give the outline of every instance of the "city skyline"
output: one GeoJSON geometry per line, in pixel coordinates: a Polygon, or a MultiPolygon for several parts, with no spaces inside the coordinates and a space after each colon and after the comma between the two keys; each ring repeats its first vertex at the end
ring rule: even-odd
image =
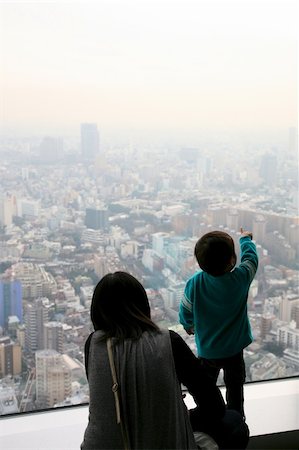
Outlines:
{"type": "Polygon", "coordinates": [[[9,151],[3,146],[4,163],[1,169],[0,210],[0,259],[1,267],[0,286],[4,294],[0,299],[2,327],[0,350],[0,415],[88,402],[88,386],[84,371],[83,344],[92,328],[89,311],[94,286],[108,272],[124,270],[136,276],[145,287],[151,307],[153,320],[162,328],[171,328],[177,331],[195,352],[195,344],[178,323],[178,306],[183,293],[186,279],[198,269],[194,257],[194,246],[198,237],[212,229],[224,229],[234,238],[237,252],[240,226],[253,231],[260,259],[259,268],[248,295],[248,311],[255,341],[244,351],[248,381],[297,376],[299,370],[298,215],[298,181],[294,163],[296,156],[296,140],[291,138],[292,148],[283,147],[278,154],[257,150],[245,155],[224,145],[215,152],[190,147],[160,151],[129,151],[125,148],[106,150],[96,154],[98,137],[96,124],[92,124],[90,138],[88,126],[88,149],[83,139],[82,152],[70,155],[56,139],[41,140],[41,147],[33,140],[28,152],[19,152],[21,141],[11,141],[9,151]],[[21,297],[16,288],[21,285],[21,297]],[[52,384],[57,376],[60,383],[52,384]]]}

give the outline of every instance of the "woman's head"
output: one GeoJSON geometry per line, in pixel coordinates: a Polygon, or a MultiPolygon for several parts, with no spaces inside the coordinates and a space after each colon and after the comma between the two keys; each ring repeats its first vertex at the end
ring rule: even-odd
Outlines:
{"type": "Polygon", "coordinates": [[[131,275],[125,272],[118,271],[114,273],[110,273],[104,276],[97,285],[93,294],[91,306],[91,319],[95,330],[100,330],[104,331],[106,337],[130,338],[138,338],[145,330],[158,330],[158,327],[151,321],[150,314],[150,308],[147,296],[145,290],[139,281],[131,275]]]}
{"type": "Polygon", "coordinates": [[[236,257],[234,245],[234,242],[230,235],[221,231],[214,231],[205,234],[197,241],[194,252],[198,263],[202,270],[212,275],[217,276],[222,275],[227,272],[232,270],[236,263],[236,257]]]}

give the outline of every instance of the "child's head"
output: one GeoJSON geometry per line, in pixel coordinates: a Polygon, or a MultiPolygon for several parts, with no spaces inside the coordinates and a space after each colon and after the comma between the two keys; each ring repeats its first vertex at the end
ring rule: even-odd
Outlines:
{"type": "Polygon", "coordinates": [[[202,270],[212,275],[217,276],[221,275],[232,270],[236,263],[236,257],[234,245],[234,242],[230,235],[221,231],[212,231],[202,236],[197,242],[195,246],[195,251],[194,251],[197,262],[202,270]]]}

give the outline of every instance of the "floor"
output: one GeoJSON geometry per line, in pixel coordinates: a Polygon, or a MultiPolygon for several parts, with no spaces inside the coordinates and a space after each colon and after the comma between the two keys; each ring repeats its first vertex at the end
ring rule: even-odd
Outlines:
{"type": "Polygon", "coordinates": [[[281,433],[277,433],[259,436],[255,436],[251,438],[247,449],[254,450],[299,450],[299,430],[294,430],[296,431],[292,431],[281,433]]]}

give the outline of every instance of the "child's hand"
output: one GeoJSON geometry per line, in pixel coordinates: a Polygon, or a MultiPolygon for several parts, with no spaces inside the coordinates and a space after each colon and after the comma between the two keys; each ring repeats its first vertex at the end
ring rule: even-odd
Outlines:
{"type": "Polygon", "coordinates": [[[194,331],[194,326],[193,326],[188,329],[186,329],[187,334],[190,335],[194,335],[195,334],[194,331]]]}
{"type": "Polygon", "coordinates": [[[247,236],[251,238],[252,239],[253,237],[252,232],[251,232],[244,230],[243,230],[242,226],[240,229],[241,235],[241,237],[243,237],[247,236]]]}

